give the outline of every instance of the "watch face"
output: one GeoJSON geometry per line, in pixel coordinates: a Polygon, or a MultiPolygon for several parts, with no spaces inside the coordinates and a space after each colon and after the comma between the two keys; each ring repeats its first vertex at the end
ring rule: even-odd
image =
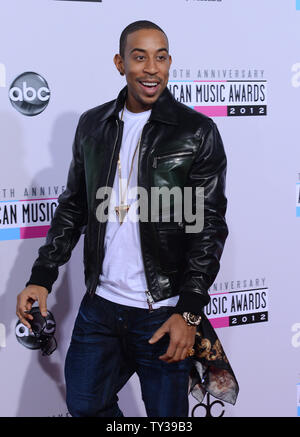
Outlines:
{"type": "Polygon", "coordinates": [[[201,321],[201,317],[200,315],[196,315],[188,312],[186,313],[185,314],[185,318],[187,322],[194,325],[198,325],[201,321]]]}
{"type": "Polygon", "coordinates": [[[192,325],[196,325],[200,324],[201,320],[201,316],[200,315],[196,315],[188,312],[184,312],[183,314],[183,318],[185,319],[187,323],[192,325]]]}

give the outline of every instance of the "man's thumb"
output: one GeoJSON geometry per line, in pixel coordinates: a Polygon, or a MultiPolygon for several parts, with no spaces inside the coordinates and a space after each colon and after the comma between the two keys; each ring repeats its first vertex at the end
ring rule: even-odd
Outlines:
{"type": "Polygon", "coordinates": [[[41,313],[43,317],[46,317],[47,315],[47,309],[46,300],[44,299],[40,299],[39,302],[40,313],[41,313]]]}

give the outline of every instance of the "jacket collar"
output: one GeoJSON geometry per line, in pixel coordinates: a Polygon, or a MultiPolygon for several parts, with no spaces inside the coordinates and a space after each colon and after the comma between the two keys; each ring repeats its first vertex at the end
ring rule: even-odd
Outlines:
{"type": "MultiPolygon", "coordinates": [[[[169,124],[178,125],[178,120],[176,108],[177,107],[173,104],[177,102],[175,99],[167,87],[166,87],[158,99],[154,104],[152,108],[151,115],[148,121],[154,120],[165,123],[169,124]]],[[[119,118],[119,113],[124,106],[127,94],[127,84],[119,93],[117,99],[113,101],[110,107],[106,112],[101,118],[101,121],[110,117],[119,118]]]]}

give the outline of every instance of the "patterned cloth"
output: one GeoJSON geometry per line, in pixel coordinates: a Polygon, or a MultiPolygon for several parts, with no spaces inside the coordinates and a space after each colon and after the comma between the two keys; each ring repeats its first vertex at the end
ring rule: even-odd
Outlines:
{"type": "Polygon", "coordinates": [[[193,358],[194,364],[191,371],[189,381],[189,393],[201,403],[207,392],[216,398],[234,405],[238,396],[239,386],[233,371],[219,339],[214,329],[205,315],[202,313],[202,320],[200,324],[197,328],[194,347],[195,351],[193,358]]]}

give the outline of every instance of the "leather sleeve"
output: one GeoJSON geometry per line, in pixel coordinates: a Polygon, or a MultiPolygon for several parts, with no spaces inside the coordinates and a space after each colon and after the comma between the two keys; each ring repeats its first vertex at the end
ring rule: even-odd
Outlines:
{"type": "Polygon", "coordinates": [[[26,285],[33,284],[43,286],[51,292],[52,286],[58,276],[60,266],[64,264],[70,259],[72,251],[84,230],[87,220],[87,203],[85,179],[84,165],[81,151],[80,150],[80,126],[84,113],[80,118],[76,131],[72,149],[72,159],[69,168],[66,187],[64,191],[58,198],[58,203],[47,234],[45,243],[38,249],[38,256],[33,265],[30,278],[26,285]]]}
{"type": "MultiPolygon", "coordinates": [[[[228,228],[225,219],[227,204],[225,193],[225,185],[227,162],[222,140],[216,124],[210,119],[209,126],[204,129],[200,142],[200,146],[189,173],[189,179],[186,185],[194,188],[199,187],[204,187],[204,216],[203,227],[200,232],[185,234],[186,242],[186,267],[182,277],[179,300],[176,306],[176,312],[180,313],[187,311],[196,314],[200,314],[204,308],[210,301],[208,290],[214,281],[220,268],[220,260],[228,233],[228,228]]],[[[193,207],[195,207],[195,195],[193,191],[193,207]]]]}

